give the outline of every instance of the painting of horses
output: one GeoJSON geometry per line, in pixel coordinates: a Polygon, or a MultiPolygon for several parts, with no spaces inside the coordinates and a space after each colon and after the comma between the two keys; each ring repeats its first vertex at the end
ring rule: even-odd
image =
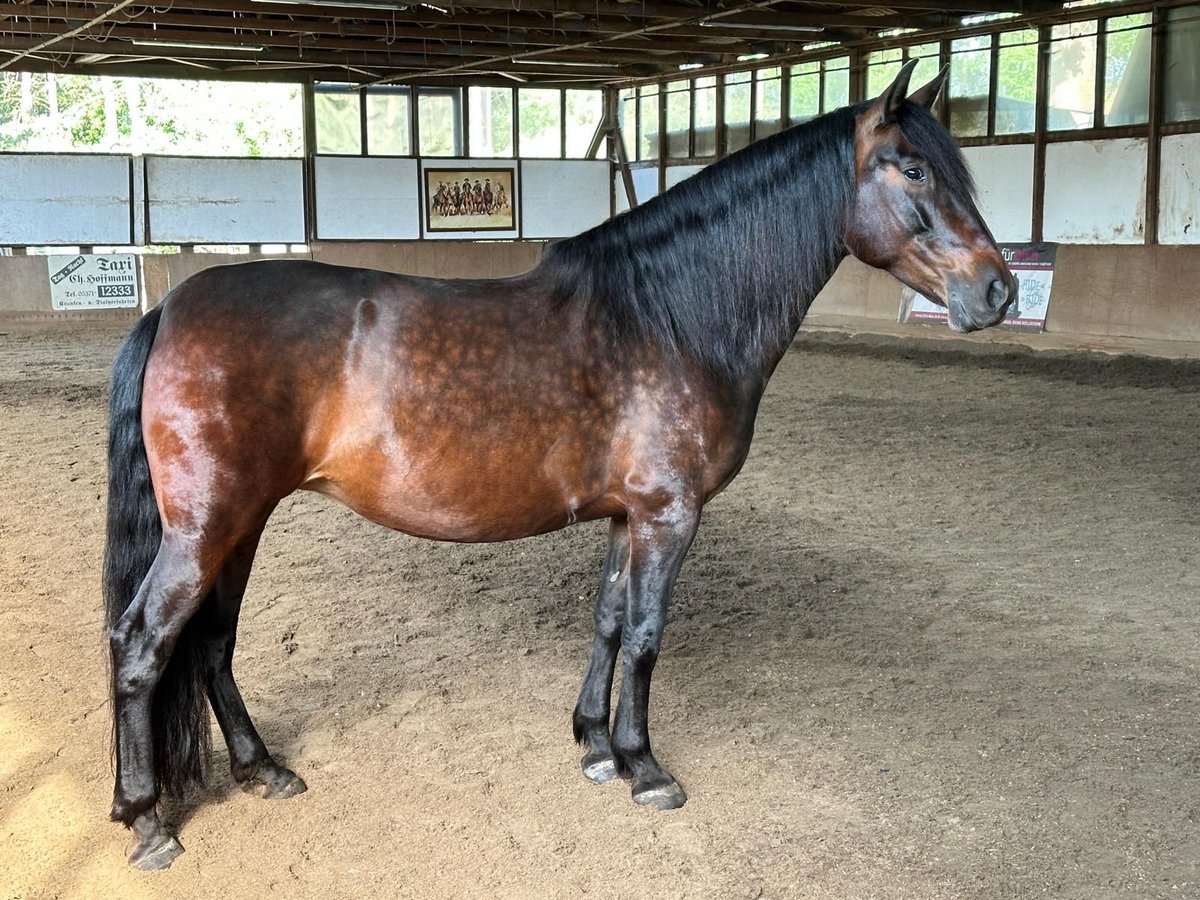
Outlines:
{"type": "Polygon", "coordinates": [[[515,167],[509,166],[487,169],[463,168],[425,168],[424,173],[425,220],[426,232],[510,231],[516,228],[514,187],[515,179],[515,167]]]}

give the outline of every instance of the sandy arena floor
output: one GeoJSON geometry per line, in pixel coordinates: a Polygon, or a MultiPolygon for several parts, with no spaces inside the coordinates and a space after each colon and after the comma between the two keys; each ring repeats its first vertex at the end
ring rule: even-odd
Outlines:
{"type": "Polygon", "coordinates": [[[590,605],[605,540],[602,523],[503,546],[443,546],[390,533],[315,495],[285,501],[267,531],[243,615],[236,673],[266,743],[309,782],[308,794],[272,804],[243,794],[231,784],[222,747],[208,794],[170,812],[187,851],[167,873],[140,874],[124,866],[125,832],[105,820],[112,786],[98,576],[103,526],[103,409],[107,366],[121,336],[115,329],[41,333],[10,326],[0,346],[0,898],[491,898],[1174,898],[1200,896],[1200,366],[807,336],[784,361],[769,391],[751,458],[739,480],[711,506],[676,593],[651,708],[656,752],[691,795],[684,810],[662,815],[632,805],[625,783],[594,787],[581,777],[569,722],[590,639],[590,605]]]}

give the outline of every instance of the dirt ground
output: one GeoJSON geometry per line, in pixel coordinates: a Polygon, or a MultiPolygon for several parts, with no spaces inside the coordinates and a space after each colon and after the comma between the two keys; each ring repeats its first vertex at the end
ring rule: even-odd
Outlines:
{"type": "Polygon", "coordinates": [[[98,575],[103,525],[103,411],[106,369],[121,335],[108,326],[87,332],[0,328],[0,598],[0,897],[288,897],[1109,898],[1200,897],[1200,367],[1164,362],[1041,354],[920,342],[804,337],[782,364],[765,401],[755,446],[743,475],[711,505],[674,599],[651,710],[656,752],[690,793],[686,808],[666,815],[634,806],[623,781],[597,788],[582,778],[569,724],[590,638],[591,601],[606,538],[599,523],[513,544],[437,545],[388,532],[315,495],[296,496],[281,506],[264,540],[242,620],[235,671],[266,743],[309,782],[309,792],[290,801],[264,802],[234,789],[221,748],[207,795],[168,810],[187,851],[167,873],[141,874],[125,868],[125,831],[105,820],[112,788],[98,575]]]}

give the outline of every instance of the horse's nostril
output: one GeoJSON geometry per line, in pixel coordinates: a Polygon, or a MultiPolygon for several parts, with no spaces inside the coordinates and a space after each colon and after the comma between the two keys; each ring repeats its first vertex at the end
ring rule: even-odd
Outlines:
{"type": "Polygon", "coordinates": [[[1010,293],[1007,285],[1001,279],[996,279],[991,282],[988,294],[988,304],[992,310],[998,311],[1006,306],[1010,298],[1010,293]]]}

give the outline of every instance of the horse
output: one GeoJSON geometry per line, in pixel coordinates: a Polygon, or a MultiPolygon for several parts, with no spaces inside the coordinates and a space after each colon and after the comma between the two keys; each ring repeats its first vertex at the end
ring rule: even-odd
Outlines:
{"type": "Polygon", "coordinates": [[[273,759],[251,721],[231,670],[239,612],[259,539],[277,503],[297,489],[330,495],[372,521],[424,539],[469,542],[512,540],[591,520],[611,520],[594,615],[594,638],[572,721],[585,777],[596,783],[627,777],[634,802],[661,810],[681,807],[687,794],[652,753],[648,725],[650,687],[672,589],[708,502],[731,482],[747,458],[761,397],[815,295],[849,253],[948,306],[950,328],[963,333],[999,323],[1015,295],[1015,282],[974,203],[971,176],[952,138],[930,112],[946,73],[909,94],[910,62],[881,96],[788,129],[724,158],[664,194],[575,237],[549,245],[533,270],[510,278],[439,280],[298,261],[262,261],[205,269],[180,284],[136,324],[114,360],[109,409],[109,485],[103,585],[110,657],[115,785],[111,816],[134,833],[128,863],[140,869],[166,868],[184,849],[157,814],[158,800],[203,780],[210,743],[208,705],[228,745],[232,777],[264,798],[288,798],[307,789],[302,778],[273,759]],[[612,685],[619,653],[623,685],[610,723],[612,685]]]}

